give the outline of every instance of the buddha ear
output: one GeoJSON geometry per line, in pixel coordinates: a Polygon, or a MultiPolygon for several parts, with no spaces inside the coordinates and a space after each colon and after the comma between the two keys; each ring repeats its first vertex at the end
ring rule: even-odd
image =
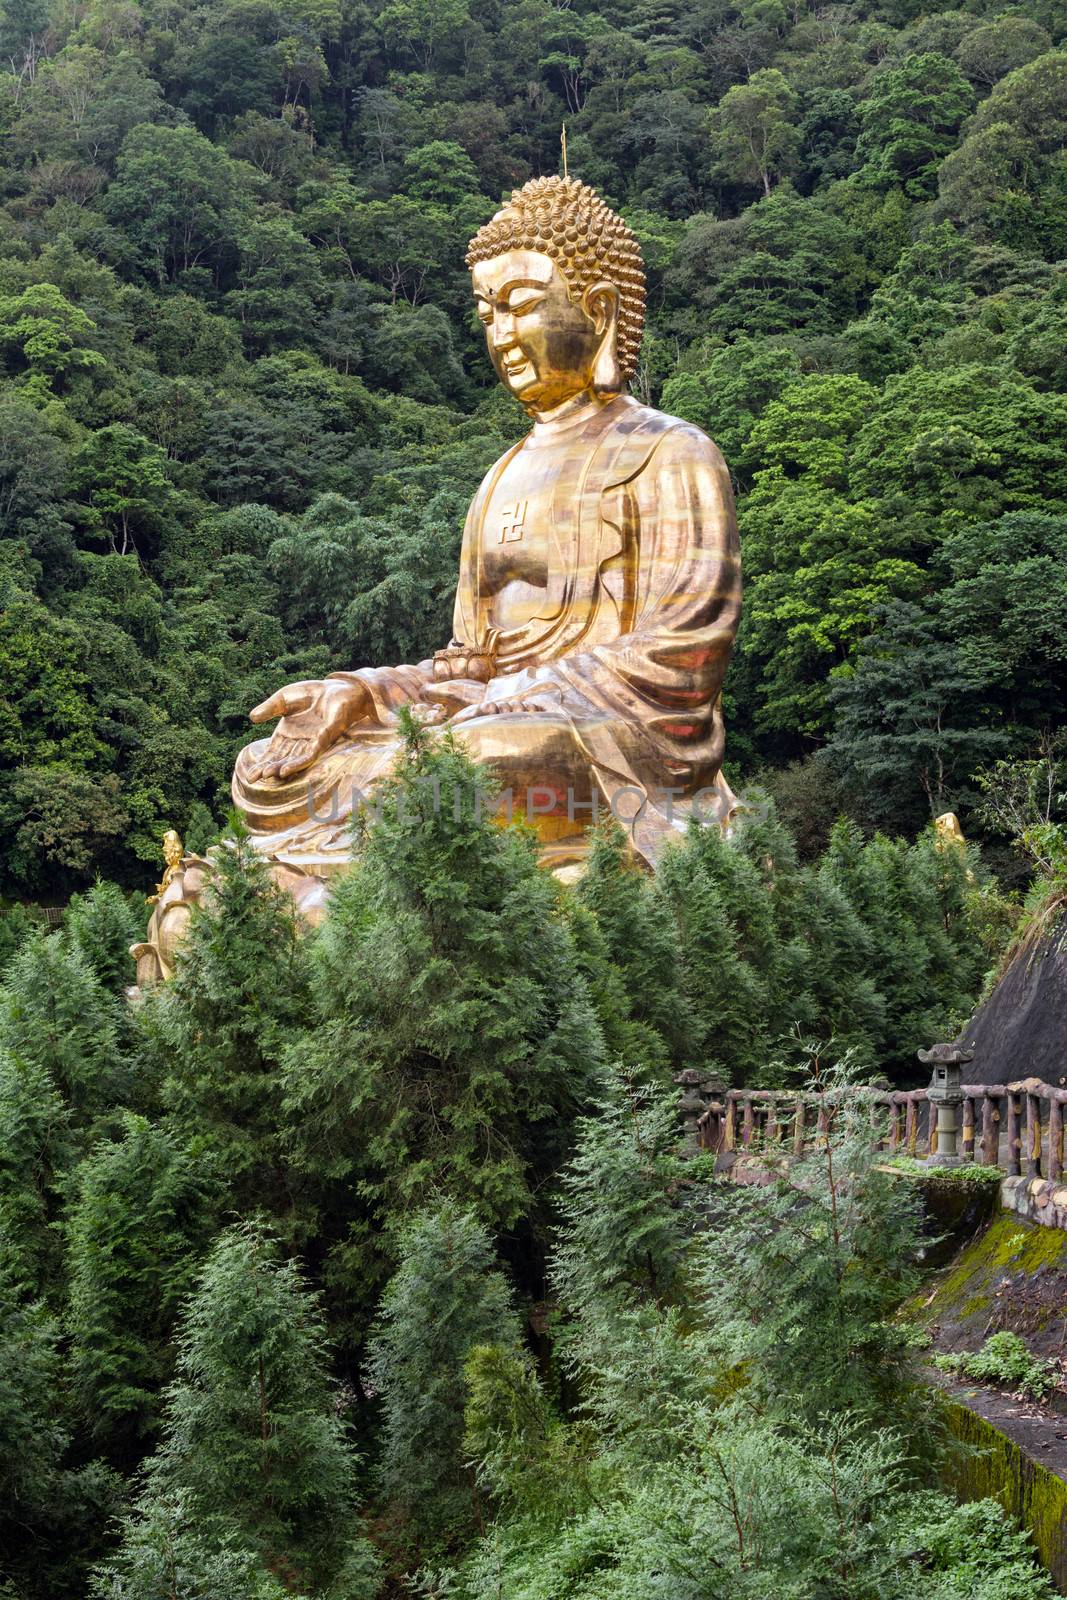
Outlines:
{"type": "Polygon", "coordinates": [[[593,367],[592,389],[601,394],[619,392],[624,386],[617,354],[617,338],[620,295],[616,286],[606,281],[601,281],[591,285],[583,297],[583,305],[601,339],[593,367]]]}

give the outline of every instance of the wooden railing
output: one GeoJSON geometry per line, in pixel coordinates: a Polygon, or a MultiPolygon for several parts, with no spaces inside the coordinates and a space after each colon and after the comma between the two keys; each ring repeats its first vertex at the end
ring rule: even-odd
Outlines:
{"type": "MultiPolygon", "coordinates": [[[[1035,1079],[1007,1085],[963,1085],[963,1101],[957,1112],[957,1149],[963,1161],[1003,1169],[1007,1175],[1060,1181],[1064,1171],[1064,1109],[1067,1092],[1035,1079]]],[[[818,1094],[736,1088],[704,1096],[699,1112],[694,1099],[700,1098],[694,1075],[689,1081],[691,1124],[698,1148],[714,1152],[757,1151],[773,1146],[799,1157],[826,1136],[833,1114],[834,1100],[818,1094]]],[[[889,1154],[923,1159],[937,1152],[937,1128],[926,1088],[908,1091],[868,1090],[873,1145],[889,1154]]]]}

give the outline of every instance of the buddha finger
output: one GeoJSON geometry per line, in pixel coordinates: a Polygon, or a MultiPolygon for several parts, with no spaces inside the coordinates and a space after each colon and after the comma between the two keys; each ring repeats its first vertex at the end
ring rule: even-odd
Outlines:
{"type": "Polygon", "coordinates": [[[313,697],[311,689],[301,685],[292,685],[279,690],[252,709],[249,715],[250,721],[257,722],[270,720],[287,714],[291,715],[310,708],[313,697]]]}
{"type": "Polygon", "coordinates": [[[314,758],[316,752],[313,744],[307,740],[294,746],[289,755],[279,766],[278,776],[283,779],[307,767],[314,758]]]}
{"type": "Polygon", "coordinates": [[[279,742],[277,732],[269,740],[265,741],[264,748],[258,758],[250,759],[246,768],[246,775],[249,781],[256,782],[265,777],[271,776],[276,767],[279,756],[279,742]]]}
{"type": "Polygon", "coordinates": [[[281,737],[276,733],[271,741],[262,764],[262,775],[269,778],[279,775],[281,768],[294,752],[295,742],[290,738],[281,737]]]}

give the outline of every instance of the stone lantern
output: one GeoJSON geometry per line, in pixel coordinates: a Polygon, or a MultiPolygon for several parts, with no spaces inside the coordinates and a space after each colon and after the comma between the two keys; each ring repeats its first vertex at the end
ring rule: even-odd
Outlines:
{"type": "Polygon", "coordinates": [[[936,1107],[937,1123],[937,1151],[928,1157],[929,1164],[950,1167],[962,1165],[957,1144],[958,1133],[957,1110],[965,1098],[962,1085],[962,1068],[973,1060],[974,1052],[954,1043],[939,1043],[927,1051],[918,1051],[918,1060],[933,1068],[928,1093],[932,1116],[936,1107]]]}
{"type": "MultiPolygon", "coordinates": [[[[705,1128],[713,1106],[721,1113],[721,1101],[726,1092],[726,1084],[716,1076],[690,1069],[685,1069],[673,1078],[683,1091],[680,1102],[683,1123],[684,1143],[680,1153],[684,1159],[698,1155],[707,1147],[704,1142],[705,1128]]],[[[712,1139],[712,1147],[717,1149],[717,1140],[712,1139]]]]}

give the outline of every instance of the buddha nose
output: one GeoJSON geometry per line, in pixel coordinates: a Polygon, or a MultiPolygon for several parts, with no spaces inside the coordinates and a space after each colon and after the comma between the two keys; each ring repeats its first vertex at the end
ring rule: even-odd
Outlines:
{"type": "Polygon", "coordinates": [[[514,317],[510,315],[498,315],[494,317],[491,336],[493,349],[502,351],[515,342],[515,330],[514,317]]]}

